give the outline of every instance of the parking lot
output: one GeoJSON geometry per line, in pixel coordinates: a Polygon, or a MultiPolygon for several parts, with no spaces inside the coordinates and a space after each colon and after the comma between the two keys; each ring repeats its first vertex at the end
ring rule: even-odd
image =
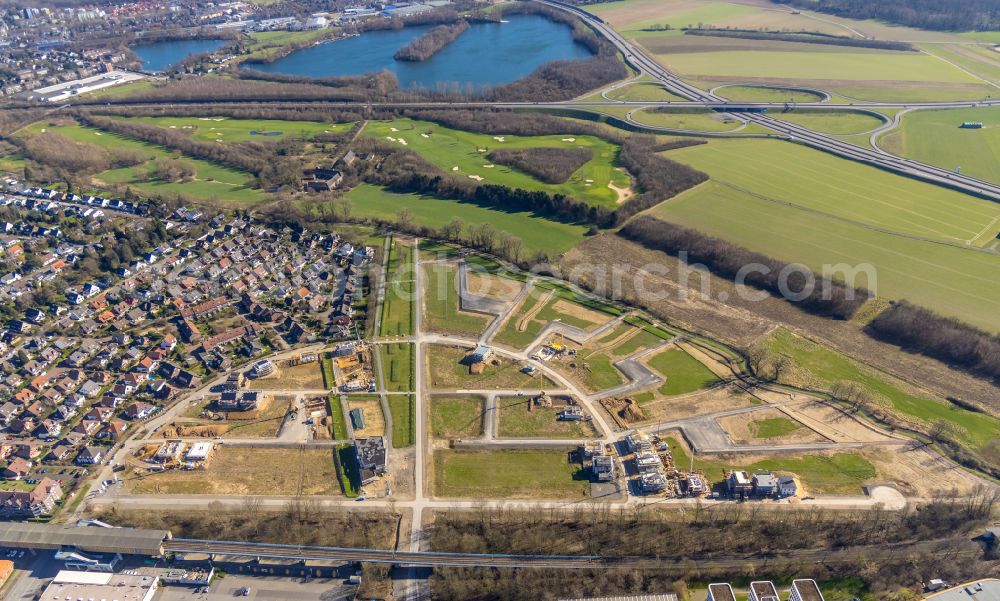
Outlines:
{"type": "Polygon", "coordinates": [[[298,578],[251,576],[228,574],[221,578],[214,579],[207,593],[198,592],[203,587],[161,587],[153,598],[153,601],[215,601],[241,599],[252,601],[338,601],[352,599],[357,586],[346,584],[342,579],[314,579],[306,580],[298,578]],[[240,595],[243,588],[249,589],[247,596],[240,595]]]}

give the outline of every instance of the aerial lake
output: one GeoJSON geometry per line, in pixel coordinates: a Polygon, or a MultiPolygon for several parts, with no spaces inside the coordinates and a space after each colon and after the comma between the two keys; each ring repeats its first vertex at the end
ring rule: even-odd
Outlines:
{"type": "Polygon", "coordinates": [[[245,67],[267,72],[310,77],[329,77],[355,75],[388,70],[396,74],[401,86],[436,88],[443,85],[455,85],[462,89],[471,88],[475,89],[512,82],[527,75],[543,64],[551,61],[587,58],[591,56],[589,49],[573,39],[569,27],[536,15],[513,15],[505,23],[475,23],[456,40],[424,62],[396,61],[393,56],[397,50],[434,26],[417,26],[395,30],[373,31],[354,37],[323,43],[296,51],[271,63],[246,63],[245,67]]]}
{"type": "Polygon", "coordinates": [[[188,39],[184,40],[173,40],[135,46],[130,49],[141,59],[143,71],[152,72],[162,71],[182,61],[191,55],[214,51],[225,45],[225,40],[217,39],[188,39]]]}

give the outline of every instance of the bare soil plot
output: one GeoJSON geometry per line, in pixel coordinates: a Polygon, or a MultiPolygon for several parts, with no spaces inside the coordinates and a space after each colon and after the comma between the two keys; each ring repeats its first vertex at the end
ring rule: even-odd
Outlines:
{"type": "Polygon", "coordinates": [[[568,316],[580,320],[588,322],[596,326],[602,325],[610,321],[612,317],[604,313],[598,312],[574,303],[560,299],[551,305],[551,309],[555,312],[564,316],[568,316]]]}
{"type": "Polygon", "coordinates": [[[247,381],[246,388],[254,390],[303,390],[324,389],[324,386],[320,362],[311,362],[289,367],[285,366],[279,367],[275,375],[264,378],[247,381]]]}
{"type": "Polygon", "coordinates": [[[467,274],[467,284],[469,292],[478,295],[491,297],[506,301],[512,301],[523,288],[523,284],[519,281],[490,274],[478,273],[470,271],[467,274]]]}
{"type": "Polygon", "coordinates": [[[802,403],[789,403],[782,408],[786,414],[821,433],[830,439],[839,442],[849,442],[853,441],[868,442],[887,440],[887,436],[878,432],[872,427],[836,407],[817,401],[810,401],[802,403]]]}
{"type": "Polygon", "coordinates": [[[380,401],[375,399],[352,396],[348,398],[348,410],[358,409],[362,410],[365,427],[359,430],[355,429],[355,434],[360,437],[379,436],[385,436],[385,421],[380,401]]]}
{"type": "Polygon", "coordinates": [[[748,394],[737,391],[731,387],[723,387],[688,395],[650,401],[642,404],[643,413],[648,417],[647,422],[662,421],[671,421],[714,413],[748,406],[760,403],[748,394]]]}
{"type": "Polygon", "coordinates": [[[903,448],[880,448],[863,450],[863,454],[876,468],[879,478],[893,482],[904,495],[928,498],[942,494],[949,496],[961,496],[969,493],[978,486],[983,484],[982,480],[942,457],[934,451],[918,444],[903,448]]]}
{"type": "Polygon", "coordinates": [[[130,474],[126,480],[126,488],[135,494],[186,495],[198,494],[219,495],[340,495],[340,487],[333,461],[333,449],[315,450],[291,449],[260,449],[224,447],[215,450],[205,470],[176,470],[140,476],[130,474]]]}
{"type": "Polygon", "coordinates": [[[762,409],[751,413],[729,416],[718,419],[719,424],[724,428],[734,442],[742,444],[772,444],[818,442],[827,442],[826,438],[811,429],[791,420],[779,410],[773,409],[762,409]]]}

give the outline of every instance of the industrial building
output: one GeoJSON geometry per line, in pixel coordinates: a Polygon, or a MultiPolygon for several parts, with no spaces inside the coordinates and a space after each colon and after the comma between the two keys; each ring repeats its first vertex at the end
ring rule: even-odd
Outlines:
{"type": "Polygon", "coordinates": [[[39,597],[40,601],[63,601],[70,599],[133,601],[149,601],[157,591],[159,582],[157,576],[68,571],[59,572],[39,597]]]}
{"type": "Polygon", "coordinates": [[[750,583],[748,594],[748,601],[779,601],[778,593],[773,583],[769,581],[755,581],[750,583]]]}
{"type": "Polygon", "coordinates": [[[957,586],[944,589],[925,596],[924,599],[936,601],[1000,601],[1000,580],[991,578],[968,582],[957,586]]]}
{"type": "Polygon", "coordinates": [[[706,601],[736,601],[735,594],[730,584],[726,583],[713,583],[708,585],[708,591],[706,601]]]}

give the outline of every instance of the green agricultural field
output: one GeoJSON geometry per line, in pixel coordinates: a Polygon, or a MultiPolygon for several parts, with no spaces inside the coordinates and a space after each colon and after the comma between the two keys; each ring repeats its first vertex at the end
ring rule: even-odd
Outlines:
{"type": "Polygon", "coordinates": [[[198,141],[241,142],[245,141],[264,142],[280,140],[288,137],[311,138],[319,134],[344,132],[352,127],[352,123],[342,123],[338,124],[302,121],[251,119],[235,119],[224,117],[132,117],[118,120],[145,123],[190,134],[193,139],[198,141]]]}
{"type": "MultiPolygon", "coordinates": [[[[876,477],[876,471],[873,465],[860,454],[844,452],[831,455],[807,455],[799,457],[783,457],[746,464],[708,460],[695,457],[694,468],[703,470],[711,483],[723,480],[723,471],[735,468],[745,470],[751,473],[758,471],[774,471],[791,472],[797,475],[810,493],[831,494],[860,494],[862,484],[876,477]]],[[[691,460],[685,448],[672,438],[666,439],[676,465],[689,466],[691,460]]]]}
{"type": "Polygon", "coordinates": [[[389,395],[388,402],[392,419],[392,445],[396,448],[403,448],[411,446],[415,443],[416,436],[415,429],[415,399],[413,395],[389,395]]]}
{"type": "Polygon", "coordinates": [[[596,430],[589,422],[577,421],[558,421],[558,413],[563,409],[555,407],[535,407],[532,411],[528,410],[529,397],[497,398],[498,418],[498,437],[505,438],[584,439],[596,437],[596,430]]]}
{"type": "Polygon", "coordinates": [[[704,365],[682,349],[676,348],[669,348],[653,356],[648,361],[648,366],[666,378],[666,382],[660,387],[659,392],[664,395],[669,396],[689,393],[709,387],[718,382],[719,378],[704,365]]]}
{"type": "MultiPolygon", "coordinates": [[[[240,58],[245,61],[265,58],[279,51],[282,47],[306,42],[315,39],[324,34],[325,30],[320,29],[299,32],[285,31],[254,32],[249,35],[252,40],[248,47],[251,52],[240,58]]],[[[270,2],[279,0],[267,0],[270,2]]]]}
{"type": "MultiPolygon", "coordinates": [[[[864,82],[868,81],[887,82],[970,84],[980,83],[978,79],[939,59],[921,53],[840,47],[834,52],[819,45],[784,42],[757,41],[762,48],[774,48],[757,51],[735,50],[666,54],[657,55],[657,59],[668,68],[684,75],[705,78],[742,78],[779,79],[806,83],[813,81],[864,82]],[[785,45],[796,47],[794,52],[785,51],[785,45]],[[805,50],[802,46],[813,46],[805,50]]],[[[891,95],[892,84],[883,84],[891,95]]]]}
{"type": "Polygon", "coordinates": [[[413,248],[393,240],[390,247],[386,276],[385,297],[382,305],[379,332],[380,336],[388,337],[399,336],[412,336],[415,307],[416,274],[413,264],[413,248]]]}
{"type": "Polygon", "coordinates": [[[92,144],[101,148],[135,150],[148,154],[149,161],[136,166],[105,171],[94,176],[96,182],[127,184],[139,193],[154,194],[182,194],[203,200],[215,200],[251,203],[263,200],[266,196],[261,190],[251,188],[254,179],[248,174],[203,160],[187,157],[179,153],[141,141],[123,137],[116,134],[78,125],[53,125],[41,120],[17,134],[24,137],[49,132],[60,134],[72,140],[92,144]],[[155,168],[155,160],[164,158],[177,158],[192,165],[196,171],[192,182],[164,182],[151,178],[155,168]]]}
{"type": "Polygon", "coordinates": [[[434,495],[440,497],[486,498],[491,499],[518,498],[541,498],[578,499],[586,497],[589,492],[589,483],[585,470],[576,463],[570,463],[567,452],[555,450],[474,451],[435,450],[433,454],[434,462],[434,495]]]}
{"type": "Polygon", "coordinates": [[[717,182],[765,196],[779,205],[786,203],[865,225],[888,229],[904,234],[963,244],[970,242],[982,243],[1000,230],[1000,223],[991,223],[1000,213],[1000,205],[839,158],[799,145],[777,140],[742,139],[738,140],[714,140],[699,146],[672,151],[667,156],[706,172],[717,182]]]}
{"type": "Polygon", "coordinates": [[[964,174],[995,182],[1000,182],[1000,110],[993,108],[968,108],[962,109],[912,111],[902,116],[900,128],[878,138],[878,145],[886,150],[905,157],[936,165],[946,169],[960,169],[964,174]],[[959,127],[965,121],[980,122],[985,126],[981,129],[963,129],[959,127]]]}
{"type": "Polygon", "coordinates": [[[743,125],[740,121],[724,114],[711,111],[685,111],[680,109],[669,112],[663,112],[652,110],[642,110],[632,113],[632,118],[639,123],[659,127],[704,132],[727,132],[736,130],[743,125]]]}
{"type": "Polygon", "coordinates": [[[364,131],[364,135],[407,148],[417,153],[445,172],[458,177],[481,178],[482,183],[492,183],[530,190],[540,190],[556,194],[563,194],[598,206],[615,207],[619,195],[607,185],[611,183],[620,188],[628,188],[631,184],[628,174],[615,168],[618,150],[616,146],[593,136],[494,136],[450,129],[434,123],[404,119],[397,120],[370,122],[364,131]],[[502,165],[486,166],[492,164],[487,157],[488,152],[497,148],[512,149],[532,147],[574,147],[591,149],[594,158],[586,163],[563,184],[546,184],[529,175],[502,165]]]}
{"type": "Polygon", "coordinates": [[[783,417],[776,417],[756,420],[752,421],[749,426],[752,433],[758,438],[775,438],[783,436],[800,429],[801,425],[794,421],[783,417]]]}
{"type": "Polygon", "coordinates": [[[768,343],[773,351],[790,357],[806,379],[804,383],[812,387],[828,388],[836,381],[851,381],[860,383],[873,392],[887,400],[892,409],[903,416],[921,422],[927,426],[942,420],[954,425],[960,440],[977,450],[984,449],[1000,436],[1000,419],[986,414],[973,412],[959,407],[942,399],[936,399],[868,366],[864,366],[843,355],[784,329],[778,329],[772,335],[768,343]]]}
{"type": "Polygon", "coordinates": [[[718,90],[716,94],[727,99],[740,102],[774,102],[807,103],[819,102],[824,98],[819,94],[802,90],[733,85],[724,87],[718,90]]]}
{"type": "Polygon", "coordinates": [[[469,439],[478,437],[483,433],[484,419],[484,402],[482,398],[455,397],[451,396],[437,396],[430,399],[431,433],[433,437],[441,439],[469,439]]]}
{"type": "Polygon", "coordinates": [[[467,227],[487,223],[492,224],[497,231],[507,233],[520,239],[523,246],[522,254],[529,256],[538,251],[542,251],[554,257],[567,251],[582,240],[587,229],[585,226],[557,222],[526,212],[508,212],[479,206],[471,203],[439,199],[423,195],[394,193],[376,186],[361,183],[344,197],[351,201],[351,215],[358,217],[395,221],[401,209],[406,208],[410,210],[415,224],[435,228],[448,224],[454,218],[460,218],[467,227]]]}
{"type": "Polygon", "coordinates": [[[865,133],[876,129],[884,124],[882,120],[872,115],[858,112],[842,111],[813,111],[802,109],[791,111],[772,114],[776,118],[803,126],[816,131],[838,135],[848,135],[865,133]]]}
{"type": "Polygon", "coordinates": [[[423,325],[425,330],[478,337],[488,325],[489,318],[479,314],[459,311],[459,296],[456,266],[438,263],[423,266],[426,281],[423,297],[425,310],[423,325]]]}
{"type": "Polygon", "coordinates": [[[391,392],[408,392],[413,390],[414,378],[414,345],[407,343],[391,343],[379,345],[385,382],[384,387],[391,392]]]}
{"type": "MultiPolygon", "coordinates": [[[[905,299],[994,332],[1000,331],[1000,315],[996,310],[996,299],[1000,293],[1000,261],[994,256],[959,247],[928,242],[878,231],[818,213],[780,204],[713,182],[709,182],[653,209],[654,215],[781,260],[801,263],[815,270],[842,264],[860,266],[858,278],[848,278],[857,285],[873,289],[879,296],[891,299],[905,299]],[[866,264],[874,269],[875,280],[864,277],[866,264]]],[[[812,195],[798,197],[808,202],[824,198],[823,188],[816,186],[812,195]]],[[[792,183],[808,185],[808,178],[799,178],[798,183],[774,177],[771,182],[780,185],[792,183]]],[[[833,203],[837,197],[831,194],[826,200],[833,203]]],[[[910,180],[902,180],[901,185],[911,184],[910,180]]]]}

